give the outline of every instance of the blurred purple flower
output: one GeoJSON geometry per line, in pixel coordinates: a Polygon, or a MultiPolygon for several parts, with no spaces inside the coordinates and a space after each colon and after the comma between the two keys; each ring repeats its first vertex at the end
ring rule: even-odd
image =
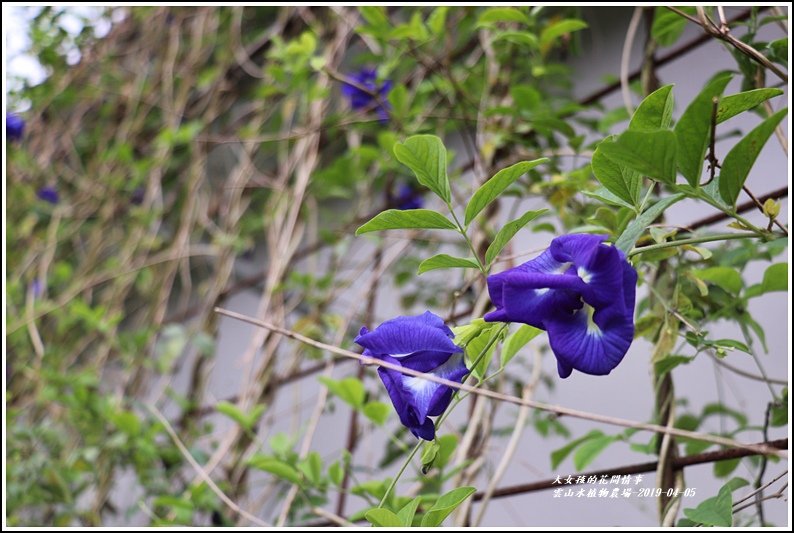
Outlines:
{"type": "Polygon", "coordinates": [[[422,207],[424,202],[422,191],[416,189],[409,184],[402,184],[399,189],[397,197],[395,199],[396,208],[401,210],[418,209],[422,207]]]}
{"type": "Polygon", "coordinates": [[[37,278],[30,283],[30,290],[34,298],[35,299],[39,298],[42,293],[42,285],[39,279],[37,278]]]}
{"type": "Polygon", "coordinates": [[[386,99],[387,96],[392,87],[392,80],[384,80],[379,88],[377,84],[377,74],[375,69],[364,68],[359,71],[348,76],[349,79],[355,82],[358,86],[346,83],[342,84],[342,94],[349,99],[351,106],[354,110],[361,110],[377,104],[377,112],[381,120],[387,120],[389,116],[388,113],[390,106],[386,99]],[[382,104],[381,106],[375,96],[378,95],[382,104]],[[357,86],[365,88],[369,91],[363,90],[357,86]]]}
{"type": "Polygon", "coordinates": [[[38,198],[51,204],[56,205],[59,201],[59,195],[57,191],[54,187],[48,186],[44,186],[38,190],[37,194],[38,198]]]}
{"type": "MultiPolygon", "coordinates": [[[[418,316],[401,316],[385,322],[372,331],[363,326],[355,342],[365,348],[363,355],[380,359],[386,362],[460,383],[469,372],[464,363],[463,350],[454,344],[452,332],[436,314],[426,312],[418,316]]],[[[442,415],[450,403],[454,392],[452,388],[414,376],[407,375],[395,370],[379,367],[378,373],[388,392],[389,396],[402,424],[418,437],[429,441],[435,438],[435,425],[429,417],[442,415]]]]}
{"type": "Polygon", "coordinates": [[[6,113],[6,129],[7,139],[10,141],[17,141],[22,139],[25,127],[25,121],[18,115],[14,113],[6,113]]]}
{"type": "Polygon", "coordinates": [[[137,206],[142,204],[145,198],[146,189],[142,186],[138,186],[132,193],[130,197],[130,201],[132,204],[137,206]]]}
{"type": "Polygon", "coordinates": [[[633,340],[635,295],[637,275],[621,250],[603,243],[605,236],[585,234],[571,234],[555,238],[548,249],[538,257],[514,268],[488,277],[488,287],[491,298],[497,309],[485,316],[485,321],[522,322],[548,331],[550,345],[557,359],[559,376],[566,379],[574,369],[593,375],[606,375],[621,362],[633,340]]]}

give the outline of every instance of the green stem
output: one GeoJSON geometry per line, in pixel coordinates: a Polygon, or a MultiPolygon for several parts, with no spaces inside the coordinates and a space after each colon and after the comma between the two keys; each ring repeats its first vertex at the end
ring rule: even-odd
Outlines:
{"type": "Polygon", "coordinates": [[[418,451],[422,444],[421,438],[414,447],[410,453],[407,458],[401,466],[398,472],[391,482],[379,504],[377,508],[382,508],[395,486],[398,481],[418,451]]]}
{"type": "MultiPolygon", "coordinates": [[[[398,472],[391,482],[380,502],[377,508],[382,508],[402,475],[423,443],[419,440],[401,466],[398,472]]],[[[505,322],[501,327],[497,334],[492,337],[471,366],[472,370],[481,362],[485,355],[500,337],[502,332],[509,326],[505,322]]],[[[438,429],[455,406],[462,400],[458,398],[461,389],[456,389],[454,400],[437,419],[434,427],[438,429]]],[[[482,384],[485,380],[479,380],[475,386],[482,384]]]]}
{"type": "Polygon", "coordinates": [[[666,242],[632,249],[628,254],[629,257],[646,252],[662,249],[692,244],[729,240],[751,238],[761,238],[762,236],[755,233],[728,233],[697,237],[666,242]]]}
{"type": "Polygon", "coordinates": [[[697,193],[696,197],[704,201],[713,207],[721,211],[730,217],[733,218],[746,227],[760,236],[765,236],[766,234],[763,230],[759,228],[740,215],[732,208],[727,209],[714,200],[701,190],[697,188],[697,193]]]}
{"type": "Polygon", "coordinates": [[[487,277],[487,272],[476,251],[472,243],[467,234],[466,229],[462,226],[453,209],[451,204],[449,202],[447,206],[450,212],[459,232],[464,238],[477,263],[480,270],[483,275],[487,277]]]}

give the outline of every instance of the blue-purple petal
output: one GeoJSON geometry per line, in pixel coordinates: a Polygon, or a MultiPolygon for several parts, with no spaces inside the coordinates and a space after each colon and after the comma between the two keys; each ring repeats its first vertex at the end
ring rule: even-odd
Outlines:
{"type": "Polygon", "coordinates": [[[568,377],[562,371],[571,368],[592,375],[604,375],[610,373],[622,360],[632,343],[634,331],[633,317],[622,312],[616,312],[611,309],[596,310],[593,315],[593,325],[589,324],[587,306],[567,318],[556,318],[546,322],[550,345],[558,361],[558,370],[561,377],[568,377]]]}

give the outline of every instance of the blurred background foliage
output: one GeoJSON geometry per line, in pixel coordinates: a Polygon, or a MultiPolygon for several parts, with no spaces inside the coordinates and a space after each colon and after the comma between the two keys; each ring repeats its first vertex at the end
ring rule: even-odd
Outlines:
{"type": "MultiPolygon", "coordinates": [[[[9,525],[102,525],[110,519],[155,525],[251,524],[196,476],[160,418],[147,405],[166,411],[177,435],[200,464],[220,464],[213,475],[220,490],[267,522],[303,523],[342,494],[359,495],[356,509],[381,497],[386,484],[377,474],[348,480],[356,465],[349,452],[330,459],[298,448],[303,434],[279,434],[262,443],[267,408],[295,377],[327,368],[330,355],[292,345],[262,330],[248,344],[253,373],[221,403],[205,394],[216,351],[219,320],[213,309],[244,289],[258,289],[258,316],[317,339],[347,347],[360,324],[372,325],[375,289],[384,275],[393,283],[405,309],[438,308],[459,324],[483,309],[482,284],[462,276],[449,279],[415,277],[419,262],[441,247],[459,246],[430,236],[389,255],[383,246],[356,247],[353,229],[383,209],[399,206],[400,189],[412,179],[392,154],[393,143],[419,132],[453,139],[451,177],[458,205],[475,185],[511,163],[548,156],[551,163],[519,180],[508,194],[543,200],[554,213],[534,224],[534,231],[591,230],[620,236],[632,212],[581,194],[602,195],[588,163],[595,143],[629,116],[624,108],[608,109],[570,97],[575,76],[565,61],[579,49],[579,32],[588,26],[575,8],[404,7],[244,8],[138,7],[121,11],[104,37],[94,35],[95,20],[85,19],[79,33],[66,32],[58,22],[69,8],[43,8],[30,20],[30,49],[47,73],[41,84],[22,84],[8,95],[8,110],[21,109],[27,126],[23,140],[7,144],[7,337],[7,516],[9,525]],[[378,83],[393,84],[381,102],[354,111],[339,89],[354,71],[375,67],[378,83]],[[136,504],[118,504],[113,496],[122,474],[143,491],[136,504]],[[227,435],[215,436],[207,412],[219,412],[236,422],[227,435]],[[282,507],[273,487],[299,486],[294,504],[282,507]],[[339,306],[339,294],[355,289],[360,296],[355,306],[339,306]],[[248,483],[253,470],[271,473],[267,485],[248,483]],[[56,203],[36,196],[45,186],[57,190],[56,203]],[[235,266],[242,260],[257,266],[246,274],[235,266]],[[182,386],[172,382],[179,372],[188,377],[182,386]],[[378,113],[379,105],[389,110],[387,121],[378,113]],[[285,365],[276,354],[290,354],[285,365]]],[[[731,317],[763,339],[763,329],[732,302],[735,295],[722,277],[692,282],[676,284],[695,259],[672,248],[642,260],[675,262],[659,276],[674,286],[679,311],[692,319],[731,317]]],[[[346,381],[323,380],[334,398],[360,413],[358,432],[386,423],[391,409],[379,388],[362,384],[363,373],[346,381]]],[[[450,463],[459,436],[451,432],[440,439],[433,471],[421,481],[427,509],[463,466],[450,463]]],[[[740,270],[750,257],[773,257],[785,250],[785,241],[752,241],[709,254],[707,266],[740,270]]],[[[646,301],[637,333],[657,341],[662,326],[678,329],[660,302],[646,301]]],[[[482,254],[504,215],[497,201],[480,220],[474,242],[482,254]]],[[[660,46],[673,45],[683,29],[680,17],[659,22],[648,13],[660,46]]],[[[403,457],[411,436],[389,424],[392,435],[381,466],[403,457]]],[[[535,412],[532,423],[540,434],[570,434],[556,418],[535,412]]],[[[740,75],[755,88],[759,67],[737,55],[740,75]]],[[[523,387],[523,378],[509,374],[498,386],[511,393],[523,387]]],[[[782,61],[781,45],[763,46],[771,61],[782,61]]],[[[647,94],[650,81],[637,79],[630,86],[637,95],[647,94]]],[[[391,505],[397,510],[410,499],[397,497],[391,505]]],[[[686,428],[696,429],[698,416],[693,414],[686,428]]],[[[675,234],[658,232],[657,243],[675,234]]]]}

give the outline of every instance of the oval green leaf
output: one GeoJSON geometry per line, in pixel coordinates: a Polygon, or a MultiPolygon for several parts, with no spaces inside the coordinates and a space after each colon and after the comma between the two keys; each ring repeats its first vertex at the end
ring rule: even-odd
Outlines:
{"type": "Polygon", "coordinates": [[[451,196],[447,172],[446,150],[442,141],[439,137],[432,135],[416,135],[406,139],[404,143],[397,143],[394,147],[394,154],[399,161],[409,167],[415,174],[419,183],[425,186],[447,203],[451,201],[451,196]]]}
{"type": "Polygon", "coordinates": [[[724,159],[719,177],[719,188],[721,197],[730,207],[734,206],[750,171],[763,147],[777,126],[787,114],[787,107],[772,115],[749,133],[734,146],[724,159]]]}
{"type": "Polygon", "coordinates": [[[465,224],[467,225],[484,209],[520,177],[533,168],[550,160],[547,158],[541,158],[531,161],[520,162],[499,171],[490,179],[483,184],[474,194],[466,206],[465,215],[465,224]]]}
{"type": "Polygon", "coordinates": [[[487,265],[490,265],[504,247],[512,238],[516,233],[528,223],[547,211],[545,208],[540,210],[528,211],[520,218],[506,224],[497,234],[492,242],[486,251],[485,260],[487,265]]]}
{"type": "Polygon", "coordinates": [[[368,232],[401,229],[456,229],[456,226],[445,217],[439,213],[428,209],[419,209],[405,210],[391,209],[380,213],[356,230],[356,235],[360,235],[368,232]]]}
{"type": "Polygon", "coordinates": [[[444,254],[439,254],[423,261],[418,268],[418,274],[422,274],[428,271],[445,268],[471,268],[478,269],[479,267],[478,263],[472,259],[455,257],[444,254]]]}

